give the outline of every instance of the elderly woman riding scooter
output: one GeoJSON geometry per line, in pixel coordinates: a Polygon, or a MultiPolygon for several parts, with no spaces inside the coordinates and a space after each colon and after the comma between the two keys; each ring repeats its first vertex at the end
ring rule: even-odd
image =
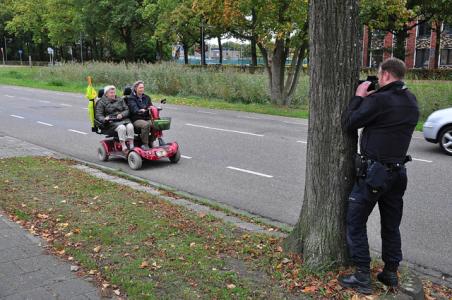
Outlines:
{"type": "Polygon", "coordinates": [[[96,103],[95,116],[96,119],[104,124],[103,130],[113,130],[117,132],[123,151],[127,152],[128,150],[126,142],[127,140],[130,150],[134,148],[134,127],[129,118],[129,110],[124,100],[117,96],[116,95],[116,88],[112,85],[104,87],[104,94],[100,100],[96,103]]]}

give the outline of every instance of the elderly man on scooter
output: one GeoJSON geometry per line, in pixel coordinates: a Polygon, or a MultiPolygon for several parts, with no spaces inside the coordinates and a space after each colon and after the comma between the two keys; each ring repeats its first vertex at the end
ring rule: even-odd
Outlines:
{"type": "Polygon", "coordinates": [[[104,87],[104,94],[100,100],[96,103],[95,116],[96,119],[104,124],[103,129],[106,130],[113,130],[117,132],[123,151],[127,152],[128,150],[126,142],[127,140],[130,150],[134,148],[134,128],[129,118],[129,111],[128,107],[122,98],[116,96],[116,88],[112,85],[104,87]]]}

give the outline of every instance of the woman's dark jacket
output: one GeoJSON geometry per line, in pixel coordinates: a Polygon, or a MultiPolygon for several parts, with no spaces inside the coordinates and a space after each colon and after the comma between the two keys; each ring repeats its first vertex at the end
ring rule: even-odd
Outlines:
{"type": "Polygon", "coordinates": [[[148,108],[153,105],[152,104],[150,97],[144,94],[143,94],[141,98],[139,97],[134,93],[132,93],[128,98],[128,104],[131,116],[132,121],[134,122],[137,120],[150,120],[148,108]],[[140,112],[140,109],[144,109],[147,111],[143,112],[140,112]]]}

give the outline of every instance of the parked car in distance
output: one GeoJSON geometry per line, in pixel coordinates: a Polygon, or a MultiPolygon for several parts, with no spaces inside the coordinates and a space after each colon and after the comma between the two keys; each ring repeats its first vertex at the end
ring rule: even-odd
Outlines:
{"type": "Polygon", "coordinates": [[[429,142],[438,143],[442,151],[448,155],[452,155],[452,108],[446,108],[433,112],[427,119],[423,126],[423,130],[424,138],[429,142]]]}

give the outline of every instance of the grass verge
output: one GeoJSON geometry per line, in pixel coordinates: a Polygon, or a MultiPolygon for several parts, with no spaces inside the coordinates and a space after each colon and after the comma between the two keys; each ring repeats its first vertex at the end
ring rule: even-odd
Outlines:
{"type": "MultiPolygon", "coordinates": [[[[252,103],[228,102],[222,99],[201,97],[197,96],[173,96],[153,93],[151,95],[153,99],[159,99],[166,98],[170,104],[193,106],[205,108],[230,110],[265,114],[301,118],[308,118],[308,110],[303,107],[295,108],[283,107],[265,103],[252,103]]],[[[43,76],[40,72],[41,67],[35,67],[31,68],[25,67],[2,67],[0,70],[0,84],[22,86],[57,91],[65,92],[84,93],[87,85],[82,76],[79,81],[69,80],[65,80],[57,76],[43,76]]],[[[97,83],[97,87],[102,87],[108,83],[97,83]]]]}
{"type": "MultiPolygon", "coordinates": [[[[299,256],[282,252],[280,239],[264,235],[244,232],[209,215],[195,214],[180,207],[174,206],[151,195],[95,178],[72,167],[75,162],[50,158],[25,158],[0,159],[0,205],[15,221],[46,240],[54,253],[80,266],[79,275],[94,277],[106,295],[114,293],[134,299],[290,299],[299,297],[349,299],[356,295],[351,291],[342,289],[337,284],[338,271],[316,271],[305,268],[299,256]]],[[[452,294],[450,290],[429,285],[429,289],[442,293],[449,298],[452,294]]],[[[382,287],[377,285],[375,289],[377,294],[384,294],[382,287]]]]}

